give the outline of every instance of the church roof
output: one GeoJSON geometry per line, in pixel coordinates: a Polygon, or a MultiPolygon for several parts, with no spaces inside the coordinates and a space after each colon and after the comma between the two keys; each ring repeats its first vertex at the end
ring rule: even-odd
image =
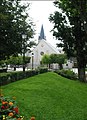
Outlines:
{"type": "Polygon", "coordinates": [[[56,48],[52,46],[49,42],[45,41],[44,41],[52,50],[56,52],[57,55],[59,52],[56,48]]]}
{"type": "Polygon", "coordinates": [[[41,27],[40,35],[38,39],[40,40],[44,40],[42,39],[46,40],[46,35],[45,37],[44,31],[43,24],[41,27]]]}

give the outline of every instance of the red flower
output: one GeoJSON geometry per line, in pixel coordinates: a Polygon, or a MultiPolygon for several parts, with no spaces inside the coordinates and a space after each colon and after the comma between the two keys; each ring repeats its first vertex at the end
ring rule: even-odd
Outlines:
{"type": "Polygon", "coordinates": [[[18,115],[18,107],[14,107],[16,108],[13,108],[13,109],[18,115]]]}
{"type": "Polygon", "coordinates": [[[1,106],[1,109],[5,109],[5,106],[1,106]]]}

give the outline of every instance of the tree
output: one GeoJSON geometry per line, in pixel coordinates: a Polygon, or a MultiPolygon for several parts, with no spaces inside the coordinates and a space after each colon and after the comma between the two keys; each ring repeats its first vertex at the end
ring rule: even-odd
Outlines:
{"type": "Polygon", "coordinates": [[[50,63],[57,63],[57,54],[51,54],[50,57],[50,63]]]}
{"type": "Polygon", "coordinates": [[[62,63],[63,65],[64,63],[67,58],[65,54],[58,54],[57,57],[57,62],[59,65],[61,70],[62,69],[63,69],[62,63]]]}
{"type": "Polygon", "coordinates": [[[27,23],[27,18],[29,18],[29,15],[27,14],[26,9],[30,8],[29,7],[29,4],[25,5],[20,4],[20,1],[22,0],[1,0],[0,3],[0,34],[1,32],[0,37],[0,60],[5,59],[10,57],[8,56],[14,55],[14,53],[16,57],[19,52],[20,54],[23,48],[23,43],[27,42],[31,38],[33,37],[34,33],[33,23],[32,23],[30,19],[29,19],[27,23]],[[22,34],[25,34],[26,32],[27,38],[26,36],[26,41],[23,39],[22,38],[22,34]]]}
{"type": "Polygon", "coordinates": [[[48,66],[48,63],[50,68],[50,64],[57,63],[59,64],[61,70],[63,68],[62,65],[63,63],[64,65],[65,59],[67,59],[66,55],[64,54],[52,54],[48,55],[46,54],[44,55],[43,55],[42,59],[42,63],[45,64],[47,64],[48,66]]]}
{"type": "Polygon", "coordinates": [[[43,63],[41,64],[46,64],[46,65],[50,64],[50,56],[46,54],[44,54],[41,61],[43,63]]]}
{"type": "MultiPolygon", "coordinates": [[[[14,67],[14,71],[16,71],[16,66],[18,62],[18,57],[12,56],[11,55],[9,60],[8,58],[8,63],[12,66],[14,67]]],[[[20,59],[20,61],[21,61],[21,60],[20,59]]]]}
{"type": "Polygon", "coordinates": [[[87,15],[86,17],[87,11],[87,0],[59,0],[61,1],[56,1],[55,0],[54,5],[60,9],[61,9],[62,12],[57,11],[53,14],[51,14],[49,20],[54,23],[53,34],[57,39],[62,41],[62,43],[58,44],[58,46],[63,47],[65,52],[66,52],[68,57],[69,57],[73,56],[77,58],[78,70],[78,76],[79,80],[84,82],[86,81],[85,72],[86,63],[87,53],[87,38],[86,40],[87,32],[87,15]]]}
{"type": "MultiPolygon", "coordinates": [[[[7,66],[8,65],[12,65],[10,66],[14,67],[14,71],[16,71],[16,67],[22,65],[23,65],[23,61],[24,63],[23,58],[22,56],[16,56],[18,57],[12,56],[10,56],[9,59],[3,60],[0,61],[0,65],[2,68],[7,66]]],[[[30,63],[30,57],[25,56],[25,65],[28,63],[30,63]]]]}
{"type": "Polygon", "coordinates": [[[50,57],[50,63],[58,63],[60,67],[61,70],[63,68],[62,64],[64,64],[64,63],[67,58],[65,54],[51,54],[50,57]]]}

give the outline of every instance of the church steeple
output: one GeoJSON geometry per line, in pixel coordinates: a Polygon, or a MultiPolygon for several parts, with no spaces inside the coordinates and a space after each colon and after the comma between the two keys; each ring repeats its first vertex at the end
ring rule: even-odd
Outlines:
{"type": "Polygon", "coordinates": [[[46,39],[46,37],[44,33],[43,23],[41,27],[40,35],[38,39],[39,41],[44,39],[45,41],[46,39]]]}

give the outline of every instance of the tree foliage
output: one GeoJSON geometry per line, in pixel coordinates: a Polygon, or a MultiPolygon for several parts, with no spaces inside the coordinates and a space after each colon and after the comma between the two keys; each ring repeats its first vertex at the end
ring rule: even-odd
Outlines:
{"type": "Polygon", "coordinates": [[[53,37],[54,35],[57,39],[63,41],[57,46],[63,47],[65,52],[66,52],[68,57],[75,56],[73,57],[77,57],[78,71],[78,76],[81,81],[86,81],[85,74],[85,69],[87,61],[86,59],[87,57],[87,0],[56,0],[54,3],[54,5],[60,9],[59,11],[55,11],[55,13],[50,15],[50,21],[53,22],[54,26],[53,31],[53,37]]]}
{"type": "MultiPolygon", "coordinates": [[[[8,62],[8,64],[13,65],[23,65],[23,57],[21,56],[16,57],[12,56],[9,56],[11,57],[7,60],[8,62]]],[[[25,64],[29,63],[30,61],[30,57],[25,57],[25,64]]]]}
{"type": "Polygon", "coordinates": [[[62,64],[64,64],[64,63],[67,58],[65,54],[51,54],[49,55],[45,54],[42,58],[42,63],[45,64],[49,64],[58,63],[60,67],[61,70],[62,68],[62,64]]]}
{"type": "Polygon", "coordinates": [[[27,41],[31,38],[33,37],[34,32],[33,28],[33,24],[29,19],[27,23],[27,19],[29,16],[25,10],[29,8],[29,4],[25,5],[20,4],[21,0],[0,0],[0,61],[1,59],[5,59],[7,58],[11,55],[17,55],[17,54],[22,52],[23,47],[23,43],[25,43],[26,47],[25,51],[27,48],[27,41]],[[26,39],[22,39],[22,36],[23,34],[26,35],[26,39]]]}
{"type": "Polygon", "coordinates": [[[50,57],[50,63],[58,63],[60,67],[61,70],[63,68],[62,64],[64,64],[64,63],[67,58],[65,54],[51,54],[50,57]]]}
{"type": "Polygon", "coordinates": [[[42,61],[42,64],[50,64],[50,56],[46,54],[44,54],[41,61],[42,61]]]}
{"type": "MultiPolygon", "coordinates": [[[[9,59],[3,60],[0,61],[0,66],[3,67],[3,66],[6,67],[8,65],[15,66],[16,68],[16,65],[20,66],[18,65],[23,65],[24,61],[23,62],[23,57],[21,56],[16,56],[18,57],[12,56],[10,56],[9,59]]],[[[28,63],[30,63],[30,59],[32,58],[25,56],[25,65],[28,63]]]]}

